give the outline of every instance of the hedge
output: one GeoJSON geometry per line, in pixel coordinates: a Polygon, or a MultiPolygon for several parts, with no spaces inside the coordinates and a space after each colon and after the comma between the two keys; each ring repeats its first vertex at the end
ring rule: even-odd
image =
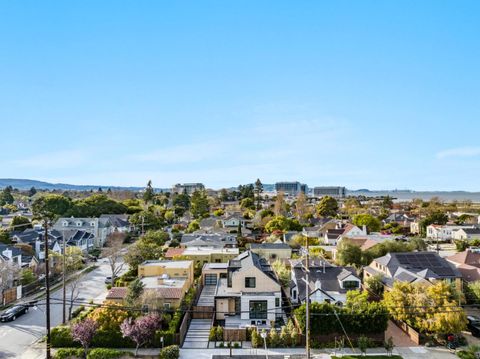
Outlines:
{"type": "MultiPolygon", "coordinates": [[[[135,348],[136,346],[132,340],[128,338],[124,338],[120,332],[118,331],[98,330],[93,339],[91,347],[105,348],[135,348]]],[[[51,330],[51,346],[54,348],[76,348],[81,347],[80,343],[73,340],[70,327],[66,326],[57,326],[51,330]]],[[[164,337],[164,345],[170,345],[175,344],[177,331],[156,331],[152,347],[158,347],[160,344],[160,338],[164,337]]]]}
{"type": "MultiPolygon", "coordinates": [[[[132,353],[125,351],[120,351],[115,349],[97,348],[89,350],[88,354],[87,359],[114,359],[119,358],[125,356],[129,356],[133,357],[132,353]]],[[[64,359],[79,358],[83,358],[84,352],[84,348],[61,348],[63,349],[58,349],[52,359],[64,359]]]]}

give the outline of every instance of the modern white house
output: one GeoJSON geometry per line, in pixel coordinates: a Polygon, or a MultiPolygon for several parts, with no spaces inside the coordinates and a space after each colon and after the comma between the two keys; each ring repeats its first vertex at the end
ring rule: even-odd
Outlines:
{"type": "Polygon", "coordinates": [[[454,233],[459,230],[465,229],[469,229],[476,228],[473,226],[449,225],[439,225],[433,224],[426,227],[426,238],[435,240],[444,241],[449,241],[454,239],[454,233]]]}
{"type": "Polygon", "coordinates": [[[251,326],[266,328],[273,326],[276,320],[281,317],[283,313],[281,305],[282,300],[281,291],[281,287],[267,261],[251,251],[246,251],[234,259],[228,262],[226,277],[219,276],[215,292],[215,302],[216,320],[223,321],[226,328],[243,328],[251,326]]]}
{"type": "Polygon", "coordinates": [[[103,247],[109,234],[111,234],[114,230],[109,218],[76,218],[72,217],[70,218],[62,218],[58,219],[53,228],[60,232],[73,229],[82,230],[93,234],[95,237],[94,245],[99,248],[103,247]]]}

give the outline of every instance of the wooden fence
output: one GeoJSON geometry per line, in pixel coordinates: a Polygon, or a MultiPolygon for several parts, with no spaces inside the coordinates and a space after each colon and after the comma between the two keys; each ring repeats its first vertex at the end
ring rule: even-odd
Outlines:
{"type": "Polygon", "coordinates": [[[192,319],[211,319],[214,313],[214,307],[208,306],[192,306],[192,319]]]}
{"type": "Polygon", "coordinates": [[[399,322],[392,320],[393,323],[402,330],[405,334],[409,336],[409,337],[415,344],[420,345],[424,344],[425,338],[416,330],[404,322],[399,322]]]}
{"type": "Polygon", "coordinates": [[[5,290],[3,292],[2,304],[5,305],[9,304],[17,300],[17,287],[13,287],[5,290]]]}
{"type": "Polygon", "coordinates": [[[247,329],[243,328],[244,329],[236,329],[224,328],[223,333],[223,339],[228,342],[230,341],[235,342],[242,341],[246,341],[247,339],[247,329]]]}

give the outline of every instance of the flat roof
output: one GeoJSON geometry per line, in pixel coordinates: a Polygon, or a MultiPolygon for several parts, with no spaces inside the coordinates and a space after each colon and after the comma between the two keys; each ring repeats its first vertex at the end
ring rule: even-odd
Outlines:
{"type": "Polygon", "coordinates": [[[149,260],[151,261],[146,261],[139,265],[142,266],[159,266],[167,268],[185,268],[189,267],[192,263],[192,261],[188,260],[177,261],[173,260],[149,260]]]}

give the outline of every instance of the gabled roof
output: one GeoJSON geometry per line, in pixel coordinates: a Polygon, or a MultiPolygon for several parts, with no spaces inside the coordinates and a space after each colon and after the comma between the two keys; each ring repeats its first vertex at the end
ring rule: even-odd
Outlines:
{"type": "Polygon", "coordinates": [[[271,268],[269,263],[263,258],[257,254],[249,250],[242,253],[238,256],[228,262],[228,271],[235,271],[242,268],[255,267],[264,273],[276,282],[278,282],[271,268]]]}
{"type": "Polygon", "coordinates": [[[387,267],[392,274],[395,274],[399,268],[407,270],[425,279],[434,279],[457,278],[461,277],[459,271],[451,265],[450,265],[448,261],[441,257],[435,252],[411,252],[389,253],[387,255],[375,259],[376,262],[387,267]]]}
{"type": "Polygon", "coordinates": [[[472,250],[464,250],[466,251],[456,253],[456,254],[444,258],[451,262],[459,265],[461,264],[465,264],[480,268],[480,253],[471,251],[472,250]]]}
{"type": "Polygon", "coordinates": [[[263,243],[251,243],[250,246],[251,249],[263,249],[265,250],[270,249],[274,250],[275,249],[291,249],[291,247],[287,244],[282,242],[280,243],[276,243],[278,242],[272,243],[265,242],[263,243]]]}

